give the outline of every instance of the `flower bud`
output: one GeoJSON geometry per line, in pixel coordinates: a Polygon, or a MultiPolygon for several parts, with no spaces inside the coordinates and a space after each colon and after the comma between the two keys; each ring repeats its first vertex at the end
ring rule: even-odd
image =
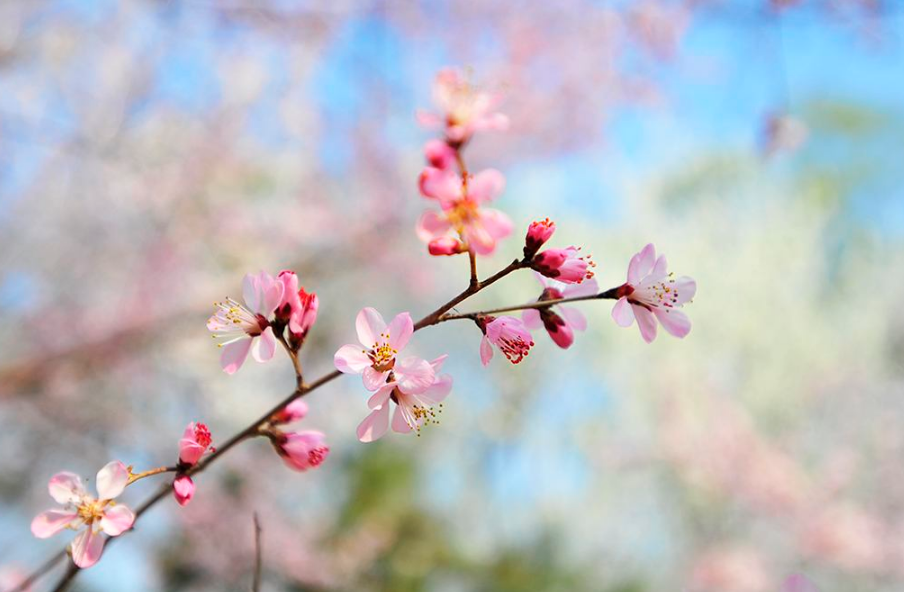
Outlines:
{"type": "Polygon", "coordinates": [[[173,490],[175,499],[180,506],[184,506],[188,504],[193,497],[195,490],[195,485],[190,477],[187,475],[182,474],[176,478],[173,484],[173,490]]]}
{"type": "Polygon", "coordinates": [[[428,251],[431,255],[438,256],[447,256],[459,254],[468,251],[463,242],[457,238],[448,236],[435,239],[429,242],[428,247],[428,251]]]}
{"type": "Polygon", "coordinates": [[[430,166],[441,170],[446,170],[453,167],[456,159],[455,150],[448,145],[445,141],[435,139],[427,142],[424,147],[424,153],[427,161],[430,166]]]}
{"type": "Polygon", "coordinates": [[[524,256],[527,260],[533,258],[542,246],[553,234],[555,230],[555,223],[547,218],[541,221],[535,221],[531,223],[528,229],[525,241],[524,251],[524,256]]]}

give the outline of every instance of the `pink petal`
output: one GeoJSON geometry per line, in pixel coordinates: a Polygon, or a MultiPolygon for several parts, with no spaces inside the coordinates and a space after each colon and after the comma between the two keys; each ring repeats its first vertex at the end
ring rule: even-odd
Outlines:
{"type": "Polygon", "coordinates": [[[562,349],[567,349],[574,343],[574,335],[572,329],[567,325],[555,325],[553,330],[547,330],[547,332],[554,343],[562,349]]]}
{"type": "Polygon", "coordinates": [[[483,208],[479,210],[479,219],[486,232],[496,240],[504,238],[511,234],[514,226],[510,218],[504,213],[498,210],[490,208],[483,208]]]}
{"type": "Polygon", "coordinates": [[[652,270],[655,260],[655,246],[651,243],[645,246],[642,250],[633,257],[629,265],[628,276],[628,283],[636,286],[652,270]]]}
{"type": "Polygon", "coordinates": [[[432,167],[426,167],[419,176],[419,189],[424,196],[437,199],[442,203],[455,201],[461,198],[462,186],[461,178],[451,170],[443,170],[432,167]]]}
{"type": "Polygon", "coordinates": [[[104,544],[104,539],[99,533],[95,533],[91,527],[88,527],[79,534],[73,541],[71,545],[71,550],[73,562],[80,568],[87,568],[92,566],[100,559],[104,544]]]}
{"type": "Polygon", "coordinates": [[[135,520],[135,516],[131,509],[123,505],[115,505],[104,512],[104,516],[100,522],[100,526],[105,533],[110,536],[117,536],[131,528],[135,520]]]}
{"type": "Polygon", "coordinates": [[[357,428],[357,435],[359,440],[366,443],[375,441],[384,435],[388,428],[390,406],[388,402],[367,416],[357,428]]]}
{"type": "Polygon", "coordinates": [[[691,323],[686,314],[679,310],[675,309],[654,308],[653,311],[656,317],[665,330],[672,335],[679,338],[683,338],[691,331],[691,323]]]}
{"type": "Polygon", "coordinates": [[[570,326],[574,330],[582,331],[586,330],[587,326],[586,318],[583,313],[573,307],[561,306],[557,309],[561,315],[570,326]]]}
{"type": "Polygon", "coordinates": [[[388,327],[389,339],[389,344],[391,348],[400,351],[406,346],[412,335],[414,330],[412,318],[408,312],[404,312],[397,315],[390,323],[388,327]]]}
{"type": "Polygon", "coordinates": [[[374,391],[382,387],[386,383],[386,379],[388,375],[388,371],[382,372],[377,371],[372,366],[364,369],[363,374],[363,383],[366,389],[370,391],[374,391]]]}
{"type": "Polygon", "coordinates": [[[258,362],[266,362],[272,359],[276,351],[277,341],[271,326],[268,326],[261,335],[253,339],[251,351],[252,357],[258,362]]]}
{"type": "Polygon", "coordinates": [[[195,490],[195,485],[190,477],[186,475],[181,475],[175,479],[173,485],[174,497],[181,507],[187,505],[193,497],[195,490]]]}
{"type": "Polygon", "coordinates": [[[654,280],[658,281],[668,275],[667,267],[668,268],[667,260],[665,255],[661,255],[657,258],[647,281],[654,280]]]}
{"type": "Polygon", "coordinates": [[[251,273],[244,275],[243,284],[243,298],[248,308],[252,311],[257,311],[259,307],[261,299],[260,295],[259,278],[251,273]]]}
{"type": "Polygon", "coordinates": [[[469,247],[477,254],[485,256],[493,253],[496,246],[496,241],[493,237],[478,220],[465,226],[462,234],[469,247]]]}
{"type": "Polygon", "coordinates": [[[276,279],[268,274],[261,272],[261,286],[262,294],[261,309],[253,311],[267,317],[271,315],[283,300],[285,285],[280,279],[276,279]]]}
{"type": "Polygon", "coordinates": [[[689,277],[683,276],[676,279],[674,283],[670,284],[671,288],[676,291],[677,296],[677,300],[676,304],[683,304],[693,299],[696,293],[697,285],[695,280],[689,277]]]}
{"type": "Polygon", "coordinates": [[[62,510],[48,510],[37,515],[33,520],[31,524],[31,531],[35,537],[43,539],[51,536],[59,532],[67,527],[71,523],[78,518],[78,514],[74,512],[70,512],[62,510]]]}
{"type": "Polygon", "coordinates": [[[488,365],[494,354],[492,346],[489,340],[485,334],[481,341],[480,346],[480,358],[483,365],[486,366],[488,365]]]}
{"type": "Polygon", "coordinates": [[[411,428],[405,418],[405,414],[401,405],[397,405],[392,420],[392,428],[395,432],[404,434],[411,432],[411,428]]]}
{"type": "Polygon", "coordinates": [[[380,389],[370,397],[367,403],[370,409],[376,409],[382,406],[388,402],[393,391],[397,383],[396,382],[386,383],[386,385],[380,389]]]}
{"type": "Polygon", "coordinates": [[[110,500],[119,496],[123,491],[127,485],[129,480],[129,471],[124,463],[117,461],[112,461],[103,467],[96,475],[96,487],[99,500],[110,500]]]}
{"type": "Polygon", "coordinates": [[[371,367],[373,362],[364,350],[358,345],[349,344],[341,347],[334,356],[334,366],[343,373],[360,374],[367,368],[371,367]]]}
{"type": "Polygon", "coordinates": [[[626,297],[621,297],[616,303],[612,310],[612,317],[619,326],[624,327],[629,327],[634,321],[635,316],[631,306],[626,297]]]}
{"type": "Polygon", "coordinates": [[[529,329],[536,330],[543,327],[543,323],[539,311],[535,309],[526,309],[522,311],[522,319],[525,325],[529,329]]]}
{"type": "Polygon", "coordinates": [[[574,298],[594,295],[599,293],[599,287],[595,278],[589,278],[591,279],[586,279],[582,282],[577,284],[570,284],[564,287],[562,291],[562,296],[566,298],[574,298]]]}
{"type": "Polygon", "coordinates": [[[253,340],[249,335],[222,346],[222,352],[220,361],[222,369],[228,374],[234,374],[244,363],[251,348],[253,340]]]}
{"type": "Polygon", "coordinates": [[[58,503],[64,505],[68,503],[76,503],[86,494],[81,477],[71,472],[59,472],[50,479],[48,486],[49,492],[52,498],[58,503]]]}
{"type": "Polygon", "coordinates": [[[418,223],[416,230],[418,237],[425,242],[429,242],[437,238],[441,238],[447,234],[452,227],[445,216],[435,211],[431,210],[425,212],[421,217],[418,223]]]}
{"type": "Polygon", "coordinates": [[[380,337],[384,332],[386,328],[386,324],[381,314],[375,309],[370,307],[366,307],[359,312],[356,318],[356,329],[359,340],[361,344],[369,348],[381,341],[380,337]]]}
{"type": "Polygon", "coordinates": [[[447,374],[437,377],[433,384],[428,389],[415,396],[429,404],[436,404],[441,402],[447,397],[451,390],[453,384],[453,380],[451,376],[447,374]]]}
{"type": "Polygon", "coordinates": [[[468,183],[468,191],[469,197],[479,204],[490,201],[499,195],[504,191],[506,182],[503,174],[499,171],[495,169],[486,169],[476,174],[468,183]]]}
{"type": "Polygon", "coordinates": [[[394,371],[398,385],[399,390],[407,394],[416,394],[422,392],[433,384],[435,376],[434,370],[430,363],[423,359],[412,356],[397,362],[394,371]]]}
{"type": "Polygon", "coordinates": [[[179,442],[180,449],[179,460],[184,463],[191,465],[195,465],[204,453],[206,449],[199,444],[193,438],[182,438],[179,442]]]}
{"type": "Polygon", "coordinates": [[[436,114],[418,110],[416,113],[416,121],[422,126],[428,128],[434,128],[443,127],[445,124],[445,119],[442,117],[436,114]]]}
{"type": "Polygon", "coordinates": [[[634,315],[637,320],[640,331],[643,338],[647,343],[651,343],[656,338],[657,332],[657,325],[656,320],[652,312],[642,306],[632,305],[634,315]]]}

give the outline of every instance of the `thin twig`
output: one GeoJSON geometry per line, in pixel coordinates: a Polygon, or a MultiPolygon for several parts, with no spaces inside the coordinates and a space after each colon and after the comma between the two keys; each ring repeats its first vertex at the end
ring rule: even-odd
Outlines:
{"type": "Polygon", "coordinates": [[[604,292],[592,295],[576,297],[545,300],[488,310],[457,314],[444,314],[438,320],[438,322],[443,322],[451,320],[466,319],[474,320],[478,317],[483,316],[506,312],[530,309],[544,309],[559,304],[591,300],[606,299],[617,299],[616,295],[618,288],[614,288],[604,292]]]}
{"type": "Polygon", "coordinates": [[[261,527],[258,514],[255,511],[253,515],[254,531],[255,557],[255,565],[252,586],[252,592],[259,592],[260,590],[262,570],[262,564],[261,527]]]}

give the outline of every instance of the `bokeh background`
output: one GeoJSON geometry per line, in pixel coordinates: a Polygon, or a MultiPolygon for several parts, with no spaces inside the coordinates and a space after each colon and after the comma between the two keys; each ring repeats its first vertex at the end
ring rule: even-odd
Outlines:
{"type": "MultiPolygon", "coordinates": [[[[442,65],[463,65],[488,88],[504,91],[512,130],[478,137],[466,153],[471,168],[498,167],[509,184],[498,204],[521,228],[547,215],[558,223],[557,245],[579,244],[594,254],[602,288],[621,284],[630,255],[652,240],[677,272],[698,279],[691,334],[682,342],[663,334],[651,346],[610,319],[611,302],[585,304],[591,327],[565,352],[542,336],[524,364],[479,366],[477,328],[453,322],[416,335],[413,349],[427,358],[446,352],[456,383],[441,419],[419,438],[392,435],[366,446],[354,438],[368,398],[357,379],[342,379],[313,394],[304,428],[325,430],[333,451],[326,464],[303,475],[287,470],[263,440],[242,445],[198,480],[198,497],[186,508],[161,503],[74,586],[83,592],[248,590],[254,562],[252,512],[262,517],[265,590],[316,591],[615,591],[767,592],[796,570],[807,573],[826,592],[904,590],[904,191],[904,7],[890,0],[383,1],[203,0],[3,0],[0,10],[0,565],[6,576],[33,568],[64,545],[66,536],[39,542],[28,532],[31,516],[51,505],[46,480],[63,468],[91,476],[111,458],[146,467],[174,462],[182,429],[189,420],[205,420],[220,442],[292,391],[293,373],[285,358],[225,376],[204,325],[214,300],[239,293],[244,272],[293,268],[321,300],[320,316],[303,354],[309,376],[329,371],[335,348],[354,339],[353,316],[364,305],[421,316],[461,289],[467,278],[466,259],[428,257],[413,228],[425,204],[415,185],[428,132],[416,127],[414,111],[429,107],[432,77],[442,65]]],[[[459,308],[463,311],[536,299],[539,285],[525,271],[459,308]]],[[[503,243],[496,257],[479,262],[487,276],[520,252],[520,236],[503,243]]],[[[124,499],[135,505],[156,486],[142,481],[124,499]]]]}

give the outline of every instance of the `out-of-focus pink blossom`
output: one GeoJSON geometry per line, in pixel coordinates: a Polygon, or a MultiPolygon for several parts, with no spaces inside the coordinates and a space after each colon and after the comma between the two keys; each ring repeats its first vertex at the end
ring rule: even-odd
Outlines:
{"type": "Polygon", "coordinates": [[[358,338],[362,346],[351,344],[342,346],[334,356],[335,367],[343,373],[362,374],[365,388],[372,391],[382,388],[392,374],[392,380],[402,385],[409,392],[421,392],[434,383],[434,372],[432,366],[425,360],[412,356],[401,360],[397,359],[399,353],[405,346],[413,333],[413,322],[408,312],[400,313],[387,325],[379,312],[372,308],[368,307],[361,310],[357,316],[356,327],[358,338]]]}
{"type": "MultiPolygon", "coordinates": [[[[526,327],[531,330],[545,328],[552,340],[561,348],[566,349],[574,342],[574,331],[584,331],[587,326],[586,319],[582,313],[574,307],[563,305],[556,305],[558,313],[553,311],[551,307],[542,309],[525,309],[522,313],[522,319],[526,327]]],[[[594,295],[599,291],[596,279],[591,279],[579,284],[564,284],[555,280],[548,279],[538,273],[537,278],[544,289],[538,301],[543,301],[594,295]]]]}
{"type": "Polygon", "coordinates": [[[567,284],[577,284],[593,277],[595,264],[589,256],[581,256],[580,248],[571,246],[563,249],[549,249],[534,256],[531,262],[531,268],[543,275],[567,284]]]}
{"type": "Polygon", "coordinates": [[[458,69],[452,68],[444,68],[438,72],[434,83],[433,92],[434,101],[441,111],[440,115],[419,111],[417,117],[422,126],[433,128],[445,128],[446,137],[452,142],[459,144],[466,143],[475,132],[483,130],[504,130],[508,128],[509,121],[505,115],[494,111],[501,99],[499,95],[481,91],[466,80],[458,69]]]}
{"type": "Polygon", "coordinates": [[[184,506],[188,504],[194,496],[195,486],[192,479],[188,475],[182,474],[177,476],[173,483],[174,496],[177,502],[180,506],[184,506]]]}
{"type": "Polygon", "coordinates": [[[786,578],[782,585],[781,592],[819,592],[817,586],[813,583],[803,574],[792,574],[786,578]]]}
{"type": "Polygon", "coordinates": [[[434,371],[434,382],[425,389],[414,392],[408,391],[408,386],[394,381],[385,384],[368,400],[368,406],[373,410],[357,428],[357,435],[361,442],[373,442],[385,434],[389,425],[390,401],[396,403],[396,409],[392,419],[392,429],[399,433],[408,433],[413,430],[419,433],[423,426],[432,423],[438,423],[436,417],[442,406],[442,402],[450,392],[452,385],[452,377],[447,374],[439,374],[443,363],[448,356],[443,355],[429,363],[434,371]]]}
{"type": "Polygon", "coordinates": [[[770,579],[761,554],[757,550],[741,547],[720,547],[706,552],[695,561],[692,569],[690,590],[696,592],[771,592],[770,579]]]}
{"type": "Polygon", "coordinates": [[[325,436],[321,432],[313,431],[283,433],[272,441],[276,450],[287,466],[294,470],[303,471],[319,466],[327,457],[330,449],[325,443],[325,436]]]}
{"type": "Polygon", "coordinates": [[[278,280],[282,282],[284,286],[282,299],[276,310],[276,315],[288,324],[289,330],[294,340],[299,344],[303,341],[307,333],[316,320],[319,303],[316,294],[306,292],[303,287],[299,287],[297,275],[293,271],[285,270],[279,273],[278,280]]]}
{"type": "MultiPolygon", "coordinates": [[[[15,588],[21,587],[24,582],[28,579],[29,574],[22,569],[15,565],[6,565],[0,568],[0,590],[11,590],[15,588]]],[[[31,586],[25,586],[22,590],[24,592],[31,590],[31,586]]]]}
{"type": "Polygon", "coordinates": [[[458,238],[451,236],[444,236],[430,241],[428,245],[428,251],[431,255],[438,256],[447,256],[459,254],[468,251],[467,246],[458,238]]]}
{"type": "Polygon", "coordinates": [[[654,244],[649,244],[631,259],[628,270],[626,283],[619,288],[618,293],[619,298],[612,311],[612,317],[619,326],[629,327],[636,318],[643,339],[649,344],[655,339],[657,332],[657,321],[673,336],[683,338],[690,332],[691,326],[690,320],[679,308],[694,297],[696,290],[696,282],[692,279],[684,276],[675,278],[667,270],[667,261],[664,255],[656,258],[654,244]]]}
{"type": "Polygon", "coordinates": [[[226,373],[233,374],[241,367],[250,351],[253,358],[259,362],[265,362],[271,360],[276,350],[276,338],[269,321],[270,317],[283,300],[284,282],[262,271],[257,275],[247,274],[243,283],[243,295],[247,308],[230,298],[216,304],[219,310],[207,321],[207,327],[214,337],[224,340],[218,345],[224,349],[221,358],[221,366],[226,373]]]}
{"type": "Polygon", "coordinates": [[[880,519],[861,508],[851,503],[842,502],[833,504],[815,511],[803,521],[799,536],[801,547],[809,556],[833,563],[847,570],[858,571],[875,571],[884,568],[887,559],[885,541],[891,540],[890,534],[880,519]]]}
{"type": "Polygon", "coordinates": [[[528,229],[525,240],[525,245],[523,251],[525,259],[532,259],[543,245],[549,240],[554,233],[555,229],[555,223],[548,218],[532,222],[528,229]]]}
{"type": "Polygon", "coordinates": [[[482,206],[504,192],[505,179],[501,172],[494,169],[483,170],[475,175],[459,175],[452,171],[429,167],[421,173],[419,182],[421,193],[428,198],[437,199],[442,211],[427,211],[420,219],[417,230],[420,239],[429,243],[437,239],[449,237],[458,237],[465,243],[466,247],[481,255],[490,255],[495,249],[497,242],[511,234],[513,226],[509,216],[498,210],[482,206]]]}
{"type": "Polygon", "coordinates": [[[502,316],[498,317],[486,316],[479,320],[479,324],[484,333],[480,346],[480,355],[481,361],[484,366],[488,365],[493,356],[493,344],[497,347],[511,363],[515,364],[519,363],[529,354],[529,350],[534,344],[531,334],[521,319],[509,316],[502,316]]]}
{"type": "Polygon", "coordinates": [[[80,568],[86,568],[95,564],[101,556],[105,540],[99,533],[103,532],[110,536],[117,536],[131,528],[136,516],[127,506],[116,504],[113,500],[121,494],[129,482],[129,470],[122,462],[114,461],[104,466],[96,475],[97,499],[86,493],[81,477],[70,472],[62,472],[53,476],[49,482],[49,494],[62,507],[39,514],[32,522],[31,531],[37,538],[47,538],[67,528],[75,530],[84,527],[71,544],[72,561],[80,568]]]}
{"type": "Polygon", "coordinates": [[[298,398],[272,416],[270,422],[274,424],[286,424],[301,420],[308,414],[308,404],[302,399],[298,398]]]}
{"type": "Polygon", "coordinates": [[[442,170],[452,169],[456,163],[456,151],[446,142],[442,140],[434,139],[427,142],[424,147],[424,153],[429,166],[442,170]]]}

